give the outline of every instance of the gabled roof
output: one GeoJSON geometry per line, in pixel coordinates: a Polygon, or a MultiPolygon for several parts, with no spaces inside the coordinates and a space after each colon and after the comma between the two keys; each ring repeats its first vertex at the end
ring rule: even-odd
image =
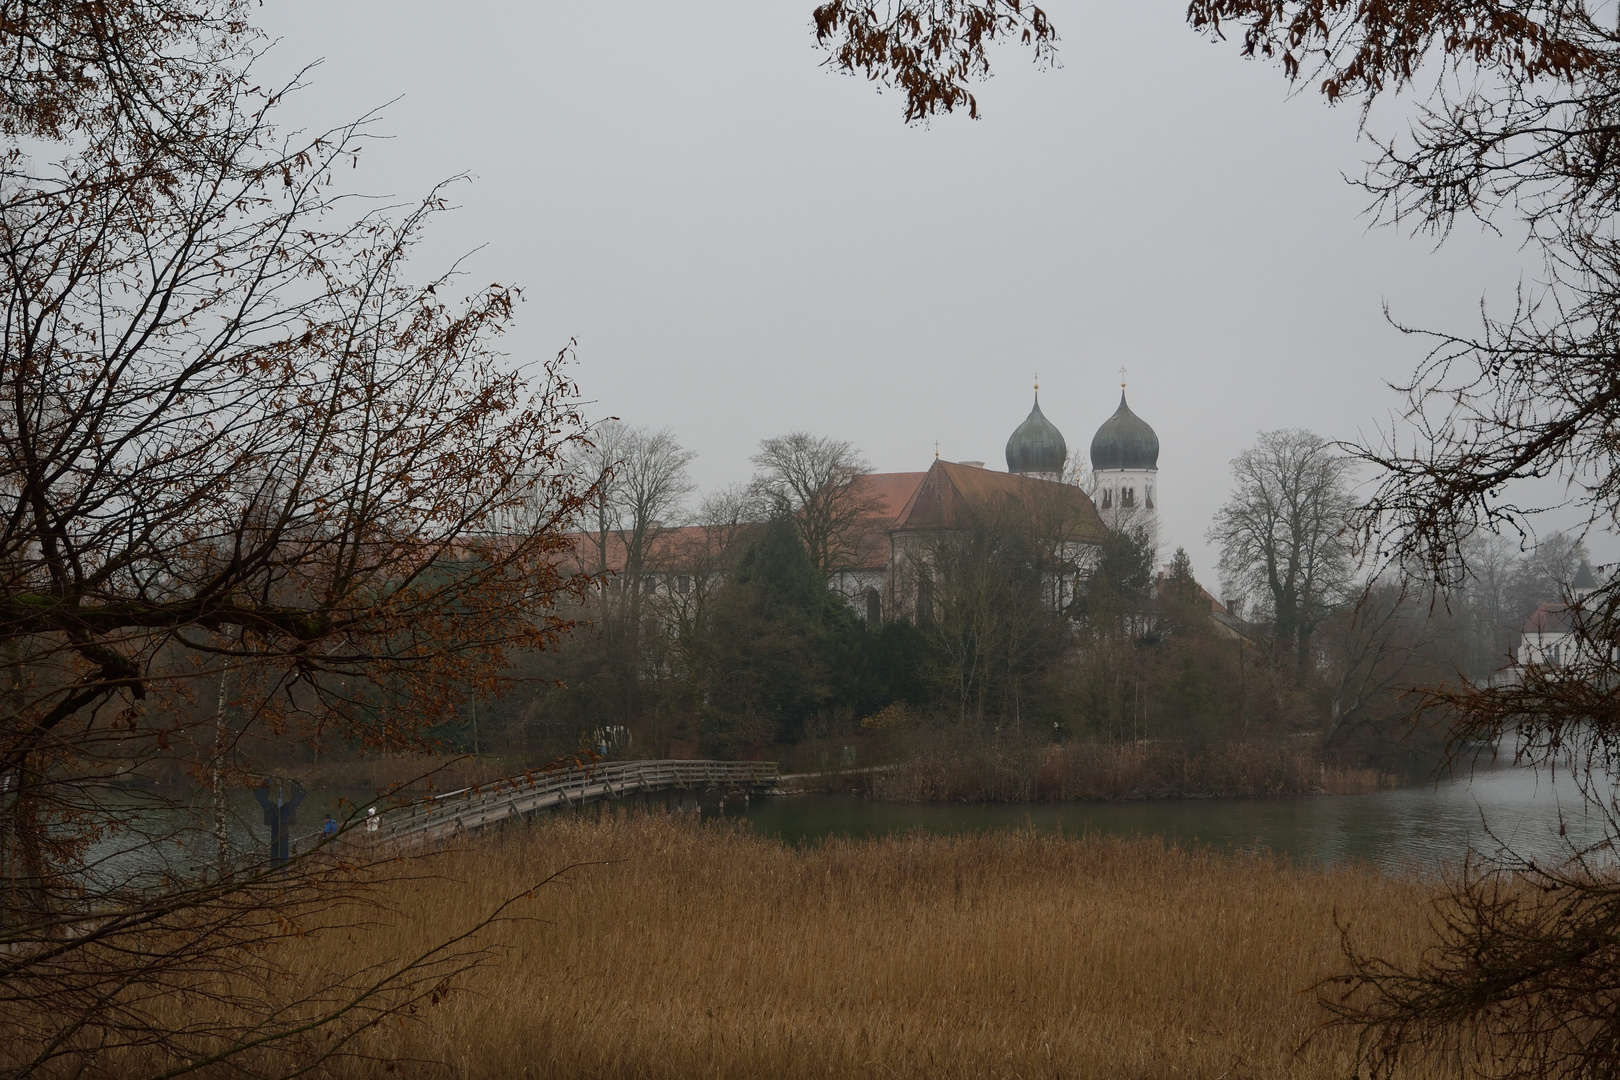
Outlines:
{"type": "Polygon", "coordinates": [[[888,532],[910,501],[928,474],[921,472],[866,474],[859,478],[853,492],[856,497],[870,501],[872,505],[860,521],[844,536],[844,563],[848,569],[879,571],[887,567],[890,556],[888,532]]]}
{"type": "Polygon", "coordinates": [[[1571,631],[1567,606],[1560,602],[1543,602],[1524,623],[1523,634],[1539,633],[1543,634],[1566,633],[1571,631]]]}
{"type": "MultiPolygon", "coordinates": [[[[844,537],[851,569],[884,569],[889,557],[888,530],[927,474],[922,472],[865,474],[856,480],[855,496],[870,504],[859,523],[844,537]]],[[[711,561],[713,551],[727,527],[681,526],[654,529],[646,556],[645,571],[653,573],[684,572],[711,561]]],[[[593,573],[600,568],[602,559],[598,535],[593,532],[573,532],[567,535],[574,549],[573,567],[593,573]]],[[[606,536],[606,567],[610,573],[623,573],[627,560],[628,534],[614,530],[606,536]]],[[[756,527],[757,523],[742,523],[734,527],[744,531],[756,527]]]]}
{"type": "Polygon", "coordinates": [[[1098,543],[1107,536],[1107,530],[1090,498],[1078,486],[949,462],[936,460],[893,525],[895,531],[969,528],[979,515],[1003,505],[1038,499],[1050,499],[1065,512],[1070,521],[1071,539],[1098,543]]]}
{"type": "Polygon", "coordinates": [[[926,472],[867,473],[857,479],[854,489],[855,495],[864,499],[870,497],[875,505],[868,513],[868,517],[890,523],[898,517],[926,476],[926,472]]]}

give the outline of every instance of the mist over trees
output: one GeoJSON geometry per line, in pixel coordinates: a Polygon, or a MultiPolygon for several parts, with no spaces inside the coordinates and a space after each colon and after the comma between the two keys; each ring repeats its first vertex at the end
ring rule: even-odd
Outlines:
{"type": "MultiPolygon", "coordinates": [[[[1438,912],[1443,945],[1416,969],[1355,953],[1342,996],[1323,996],[1342,1022],[1363,1029],[1359,1065],[1386,1074],[1412,1053],[1441,1048],[1502,1077],[1608,1075],[1620,1037],[1610,985],[1620,913],[1614,902],[1613,844],[1620,839],[1620,802],[1609,774],[1620,748],[1613,689],[1620,681],[1620,579],[1610,578],[1582,597],[1560,582],[1578,664],[1532,665],[1511,680],[1478,679],[1504,641],[1510,582],[1539,577],[1496,538],[1531,546],[1539,510],[1574,512],[1585,529],[1611,530],[1620,516],[1616,429],[1620,416],[1615,333],[1620,305],[1620,243],[1615,228],[1620,169],[1613,151],[1620,86],[1620,40],[1611,6],[1550,1],[1353,4],[1329,0],[1192,0],[1186,20],[1197,31],[1279,67],[1289,84],[1312,83],[1329,102],[1353,101],[1367,118],[1379,97],[1412,98],[1412,121],[1391,135],[1364,127],[1373,152],[1360,182],[1378,220],[1445,238],[1471,221],[1520,238],[1542,258],[1542,272],[1506,305],[1486,305],[1476,332],[1400,328],[1427,337],[1432,350],[1403,389],[1408,400],[1396,426],[1358,452],[1379,482],[1362,521],[1380,577],[1353,632],[1337,634],[1363,660],[1345,666],[1339,687],[1377,681],[1384,662],[1409,654],[1395,639],[1418,629],[1394,600],[1413,591],[1428,600],[1466,594],[1464,632],[1475,678],[1427,678],[1410,711],[1437,724],[1450,747],[1511,746],[1518,761],[1540,767],[1571,766],[1589,811],[1606,823],[1606,841],[1595,851],[1570,850],[1563,867],[1522,861],[1507,874],[1481,869],[1456,881],[1438,912]],[[1563,496],[1525,504],[1523,480],[1564,481],[1563,496]]],[[[1058,37],[1042,9],[1018,0],[979,0],[944,6],[915,1],[830,0],[816,10],[816,33],[833,67],[901,90],[908,122],[978,106],[968,86],[989,73],[988,46],[998,39],[1020,40],[1049,63],[1058,37]]],[[[1270,593],[1279,620],[1294,616],[1284,587],[1270,593]]]]}
{"type": "Polygon", "coordinates": [[[792,522],[813,565],[824,573],[839,569],[849,556],[847,539],[863,518],[876,509],[872,497],[858,486],[858,479],[872,468],[850,443],[800,431],[764,440],[751,460],[758,470],[751,489],[779,516],[792,522]]]}
{"type": "Polygon", "coordinates": [[[1479,580],[1442,592],[1406,586],[1357,562],[1349,459],[1309,431],[1268,431],[1233,462],[1233,493],[1210,530],[1223,545],[1223,594],[1248,597],[1242,611],[1226,614],[1196,580],[1183,550],[1165,560],[1150,529],[1133,520],[1091,542],[1075,544],[1073,501],[1036,494],[965,507],[949,529],[907,536],[881,612],[845,587],[854,554],[890,541],[855,447],[802,432],[762,442],[753,481],[698,498],[686,474],[691,457],[674,435],[614,424],[603,427],[580,467],[596,492],[577,538],[581,565],[601,579],[594,593],[566,612],[580,627],[559,649],[523,659],[521,689],[483,707],[485,747],[530,760],[587,749],[637,756],[767,756],[815,764],[877,737],[892,755],[946,745],[964,748],[1067,743],[1174,746],[1195,754],[1221,744],[1287,739],[1342,765],[1421,773],[1435,766],[1442,744],[1428,727],[1414,737],[1404,694],[1427,679],[1490,680],[1508,664],[1526,615],[1567,586],[1583,554],[1578,543],[1555,534],[1531,549],[1493,539],[1479,580]]]}
{"type": "MultiPolygon", "coordinates": [[[[388,210],[351,202],[338,181],[363,147],[364,123],[296,137],[273,126],[284,93],[248,77],[264,47],[239,0],[147,3],[9,5],[0,11],[0,288],[4,288],[0,502],[0,1067],[16,1075],[119,1075],[112,1054],[167,1075],[208,1068],[295,1076],[341,1052],[355,1032],[407,1014],[480,958],[464,937],[370,968],[295,980],[264,949],[320,921],[384,870],[326,851],[284,869],[172,822],[196,817],[155,782],[182,780],[213,798],[271,778],[277,756],[424,751],[471,729],[529,762],[572,752],[751,755],[891,740],[890,750],[1032,764],[1028,791],[1065,790],[1079,746],[1248,770],[1235,748],[1298,746],[1305,767],[1430,765],[1450,747],[1509,746],[1535,765],[1569,764],[1608,841],[1559,865],[1459,874],[1438,909],[1440,945],[1411,971],[1359,953],[1329,1007],[1368,1032],[1362,1063],[1386,1070],[1412,1049],[1485,1047],[1496,1076],[1607,1075],[1620,1034],[1611,997],[1620,920],[1608,853],[1620,836],[1620,805],[1605,770],[1620,754],[1620,583],[1573,593],[1581,533],[1530,540],[1537,507],[1519,505],[1520,479],[1563,478],[1588,528],[1620,521],[1615,127],[1620,36],[1581,4],[1346,4],[1331,0],[1194,0],[1188,20],[1340,98],[1408,90],[1426,61],[1445,65],[1411,129],[1377,147],[1363,183],[1381,214],[1443,236],[1466,217],[1522,228],[1545,260],[1545,281],[1471,334],[1440,333],[1409,387],[1405,423],[1423,435],[1360,448],[1380,485],[1367,507],[1351,507],[1346,460],[1309,432],[1268,432],[1235,463],[1235,495],[1215,523],[1224,572],[1255,603],[1240,614],[1216,610],[1178,551],[1164,568],[1153,536],[1127,527],[1077,545],[1061,501],[986,505],[913,547],[906,611],[877,611],[827,585],[861,550],[867,465],[851,445],[799,431],[761,444],[754,483],[690,505],[689,455],[671,432],[583,422],[568,375],[569,349],[525,375],[497,352],[517,294],[411,268],[409,255],[446,195],[388,210]],[[1528,609],[1565,599],[1574,659],[1498,676],[1528,609]]],[[[814,13],[833,65],[900,88],[909,121],[965,108],[996,39],[1019,39],[1049,61],[1057,34],[1041,8],[1018,0],[831,0],[814,13]]]]}
{"type": "Polygon", "coordinates": [[[1336,453],[1322,437],[1306,431],[1282,430],[1262,433],[1256,444],[1233,460],[1234,492],[1218,512],[1209,535],[1221,548],[1219,567],[1222,580],[1238,594],[1255,596],[1254,616],[1271,624],[1271,640],[1290,653],[1301,668],[1310,662],[1312,635],[1323,620],[1342,602],[1351,585],[1353,567],[1351,526],[1350,461],[1336,453]]]}
{"type": "MultiPolygon", "coordinates": [[[[1168,762],[1227,758],[1246,747],[1240,790],[1308,790],[1320,766],[1379,775],[1428,776],[1444,757],[1445,729],[1433,716],[1413,725],[1410,690],[1444,680],[1486,683],[1507,675],[1527,615],[1565,592],[1585,554],[1578,541],[1555,533],[1528,547],[1502,538],[1481,538],[1480,577],[1437,591],[1359,561],[1350,458],[1308,431],[1265,432],[1233,463],[1233,496],[1211,527],[1230,537],[1221,593],[1247,602],[1227,613],[1195,578],[1185,551],[1162,553],[1150,531],[1132,520],[1090,543],[1074,544],[1071,503],[1036,497],[968,505],[945,531],[896,535],[904,549],[880,613],[847,586],[849,560],[830,572],[814,565],[794,509],[814,502],[765,496],[766,477],[701,497],[664,516],[659,541],[635,570],[622,552],[602,592],[579,606],[580,629],[555,652],[523,661],[527,685],[484,708],[485,747],[529,761],[589,748],[627,756],[701,755],[767,757],[805,768],[830,766],[857,752],[860,761],[1016,758],[1036,770],[1043,747],[1107,746],[1168,762]],[[636,627],[628,627],[630,592],[642,596],[636,627]]],[[[889,518],[849,513],[842,550],[865,551],[889,518]]],[[[854,506],[863,492],[845,473],[828,480],[854,506]]],[[[689,458],[673,440],[664,443],[681,471],[689,458]]],[[[602,535],[587,530],[584,551],[601,551],[602,535]]],[[[615,531],[609,545],[634,543],[615,531]]],[[[777,464],[761,454],[762,475],[777,464]]],[[[1031,797],[1015,784],[1007,797],[1031,797]]]]}

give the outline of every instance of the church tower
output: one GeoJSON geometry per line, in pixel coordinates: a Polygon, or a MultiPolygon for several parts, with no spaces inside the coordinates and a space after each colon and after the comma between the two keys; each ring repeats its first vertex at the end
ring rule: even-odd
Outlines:
{"type": "Polygon", "coordinates": [[[1120,402],[1117,410],[1097,431],[1090,445],[1090,457],[1094,478],[1093,501],[1109,528],[1144,527],[1156,538],[1159,497],[1157,478],[1158,438],[1152,427],[1132,412],[1127,404],[1122,380],[1120,402]]]}
{"type": "Polygon", "coordinates": [[[1009,438],[1005,452],[1008,472],[1055,481],[1060,480],[1067,457],[1066,443],[1061,433],[1042,413],[1039,405],[1037,381],[1035,389],[1035,400],[1031,413],[1009,438]]]}

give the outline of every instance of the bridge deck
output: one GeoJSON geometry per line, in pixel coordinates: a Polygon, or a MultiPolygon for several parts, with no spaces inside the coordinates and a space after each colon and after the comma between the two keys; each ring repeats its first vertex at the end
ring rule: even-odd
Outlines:
{"type": "Polygon", "coordinates": [[[379,839],[410,844],[425,844],[541,811],[646,792],[699,789],[766,790],[776,787],[780,777],[776,762],[695,760],[654,760],[610,763],[522,775],[448,793],[380,814],[379,839]]]}

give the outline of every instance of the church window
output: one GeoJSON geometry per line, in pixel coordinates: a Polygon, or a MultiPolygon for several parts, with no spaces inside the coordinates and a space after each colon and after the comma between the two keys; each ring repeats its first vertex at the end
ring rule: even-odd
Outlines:
{"type": "Polygon", "coordinates": [[[1133,508],[1135,504],[1135,488],[1127,487],[1122,489],[1121,498],[1121,505],[1125,508],[1133,508]]]}
{"type": "Polygon", "coordinates": [[[881,622],[882,614],[881,597],[876,588],[868,588],[865,592],[866,620],[870,624],[875,625],[881,622]]]}
{"type": "Polygon", "coordinates": [[[685,595],[689,591],[690,585],[690,580],[688,575],[679,575],[677,578],[677,587],[678,591],[681,595],[685,595]]]}
{"type": "Polygon", "coordinates": [[[932,623],[934,613],[933,606],[933,584],[931,575],[925,572],[918,578],[917,587],[916,622],[920,625],[928,625],[932,623]]]}
{"type": "Polygon", "coordinates": [[[1144,489],[1145,504],[1147,509],[1151,510],[1155,508],[1153,497],[1153,491],[1151,486],[1146,486],[1144,489]]]}
{"type": "Polygon", "coordinates": [[[1112,490],[1108,488],[1104,488],[1102,492],[1102,509],[1108,509],[1112,507],[1112,490]]]}

